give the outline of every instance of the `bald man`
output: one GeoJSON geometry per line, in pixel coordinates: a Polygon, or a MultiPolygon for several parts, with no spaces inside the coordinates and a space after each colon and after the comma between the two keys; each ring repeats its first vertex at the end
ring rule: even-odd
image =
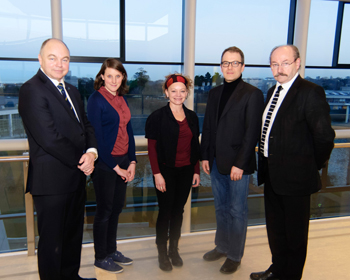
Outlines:
{"type": "Polygon", "coordinates": [[[68,48],[62,41],[55,39],[49,39],[43,42],[38,58],[41,67],[35,75],[21,87],[19,94],[19,112],[22,118],[29,142],[30,154],[27,189],[33,196],[37,214],[38,228],[40,238],[38,246],[38,269],[41,280],[76,280],[83,279],[78,275],[80,264],[85,199],[86,195],[85,190],[86,175],[90,175],[94,169],[94,161],[97,156],[97,145],[92,127],[86,117],[79,92],[74,86],[64,82],[64,76],[68,73],[70,57],[68,48]]]}
{"type": "Polygon", "coordinates": [[[270,66],[277,84],[268,90],[265,110],[263,114],[259,151],[258,184],[264,183],[264,193],[266,224],[269,244],[272,255],[272,265],[265,271],[250,274],[251,280],[301,280],[307,250],[310,211],[310,195],[321,189],[321,182],[319,172],[329,158],[334,145],[333,143],[335,134],[331,126],[330,111],[323,88],[300,77],[298,73],[301,63],[298,48],[292,45],[284,45],[273,49],[270,56],[270,66]]]}

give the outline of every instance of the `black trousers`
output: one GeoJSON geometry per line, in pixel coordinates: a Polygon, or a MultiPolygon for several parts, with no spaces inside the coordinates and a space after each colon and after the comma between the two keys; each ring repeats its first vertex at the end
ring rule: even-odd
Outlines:
{"type": "Polygon", "coordinates": [[[78,274],[80,266],[81,251],[83,231],[85,201],[86,197],[84,185],[76,191],[71,193],[59,195],[53,195],[33,196],[37,214],[38,229],[40,237],[38,247],[38,269],[41,280],[73,280],[78,279],[78,274]]]}
{"type": "MultiPolygon", "coordinates": [[[[96,198],[96,211],[93,228],[95,259],[101,260],[107,257],[107,255],[114,253],[117,248],[116,242],[117,236],[117,230],[119,217],[125,202],[127,184],[122,179],[115,171],[102,168],[96,167],[92,175],[96,198]]],[[[129,160],[127,155],[116,158],[120,168],[127,169],[129,165],[129,160]]]]}
{"type": "Polygon", "coordinates": [[[265,183],[264,196],[265,204],[266,224],[269,244],[272,255],[272,262],[271,271],[282,279],[295,280],[301,279],[306,258],[307,250],[310,212],[310,195],[304,196],[291,196],[279,195],[274,192],[268,175],[265,183]]]}
{"type": "Polygon", "coordinates": [[[187,200],[192,184],[194,169],[193,165],[175,168],[171,168],[164,165],[160,165],[160,171],[165,180],[166,186],[166,192],[162,193],[156,189],[158,201],[159,211],[156,226],[156,245],[167,243],[168,237],[169,236],[170,240],[178,240],[181,235],[181,229],[183,218],[184,206],[187,200]]]}

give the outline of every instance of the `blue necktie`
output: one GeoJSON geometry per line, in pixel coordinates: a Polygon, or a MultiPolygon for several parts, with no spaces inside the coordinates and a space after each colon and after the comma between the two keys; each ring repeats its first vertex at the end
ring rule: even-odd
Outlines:
{"type": "Polygon", "coordinates": [[[79,122],[79,120],[76,115],[73,108],[71,103],[67,97],[67,95],[64,88],[62,83],[59,83],[57,87],[59,90],[61,94],[62,95],[69,106],[70,108],[71,109],[78,120],[79,122]]]}
{"type": "Polygon", "coordinates": [[[281,86],[279,86],[273,98],[268,111],[263,127],[260,146],[260,151],[263,155],[264,153],[264,148],[266,136],[267,131],[270,125],[271,117],[276,106],[279,96],[280,91],[284,88],[281,86]]]}

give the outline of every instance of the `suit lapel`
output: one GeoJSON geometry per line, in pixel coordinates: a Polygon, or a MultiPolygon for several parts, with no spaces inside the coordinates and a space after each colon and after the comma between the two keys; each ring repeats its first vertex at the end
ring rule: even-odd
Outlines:
{"type": "MultiPolygon", "coordinates": [[[[82,119],[84,112],[82,112],[80,111],[79,102],[77,99],[77,97],[72,91],[69,84],[68,86],[66,83],[67,86],[66,89],[70,97],[75,109],[77,114],[80,121],[79,123],[82,125],[82,119]]],[[[73,111],[74,118],[76,120],[77,120],[75,115],[73,111]]],[[[72,113],[72,110],[70,110],[71,111],[72,113]]]]}
{"type": "Polygon", "coordinates": [[[288,91],[278,111],[275,119],[278,120],[278,119],[283,117],[283,116],[286,112],[288,108],[291,104],[296,96],[298,92],[298,88],[300,83],[302,80],[303,79],[299,76],[298,76],[288,91]]]}
{"type": "MultiPolygon", "coordinates": [[[[59,102],[65,109],[67,112],[67,114],[77,122],[77,120],[73,110],[71,110],[69,106],[62,96],[58,89],[40,69],[39,70],[37,74],[38,74],[44,85],[48,90],[48,94],[49,92],[52,96],[52,98],[56,98],[59,102]]],[[[77,107],[76,103],[73,102],[75,108],[77,107]]],[[[79,118],[81,118],[79,114],[78,113],[79,118]]],[[[71,95],[70,93],[70,97],[72,98],[71,95]]]]}

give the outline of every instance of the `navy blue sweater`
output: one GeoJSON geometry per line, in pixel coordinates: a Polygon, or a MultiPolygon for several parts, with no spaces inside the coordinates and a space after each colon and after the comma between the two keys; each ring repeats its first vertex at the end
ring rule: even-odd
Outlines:
{"type": "MultiPolygon", "coordinates": [[[[111,153],[113,149],[118,133],[120,119],[118,113],[101,94],[96,90],[90,97],[88,101],[87,108],[88,119],[93,126],[95,131],[95,136],[97,140],[98,146],[98,152],[99,156],[98,160],[97,165],[99,165],[101,161],[110,168],[112,169],[116,166],[116,162],[111,153]]],[[[127,126],[127,130],[129,138],[128,156],[130,161],[136,161],[135,148],[135,141],[130,120],[127,126]]],[[[128,104],[125,97],[124,98],[127,104],[128,104]]]]}

